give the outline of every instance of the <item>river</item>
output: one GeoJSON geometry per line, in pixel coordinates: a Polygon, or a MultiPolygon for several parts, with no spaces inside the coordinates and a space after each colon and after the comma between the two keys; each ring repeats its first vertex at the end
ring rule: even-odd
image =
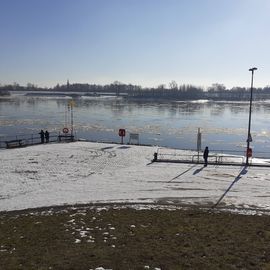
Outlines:
{"type": "MultiPolygon", "coordinates": [[[[210,151],[224,151],[244,153],[246,145],[249,108],[249,102],[224,102],[202,101],[187,102],[157,101],[132,101],[124,98],[110,97],[81,97],[73,99],[74,103],[73,112],[74,132],[78,138],[97,141],[120,142],[118,134],[119,128],[125,128],[127,133],[124,142],[129,142],[129,133],[139,133],[139,143],[185,149],[196,149],[198,127],[202,133],[202,148],[209,145],[210,151]]],[[[59,132],[65,127],[71,128],[71,112],[68,106],[71,97],[43,96],[26,96],[21,93],[12,93],[11,97],[0,98],[0,136],[3,137],[21,134],[30,134],[37,133],[42,129],[52,132],[59,132]]],[[[269,157],[270,149],[270,101],[258,102],[254,100],[252,110],[251,133],[253,141],[250,143],[254,153],[269,157]]]]}

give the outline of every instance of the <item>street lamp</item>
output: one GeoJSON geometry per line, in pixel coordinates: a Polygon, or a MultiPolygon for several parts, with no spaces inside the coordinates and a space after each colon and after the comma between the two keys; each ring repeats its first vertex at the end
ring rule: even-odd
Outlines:
{"type": "Polygon", "coordinates": [[[248,163],[249,157],[251,153],[250,152],[250,143],[252,140],[251,133],[250,135],[251,121],[252,105],[253,89],[253,79],[254,71],[258,69],[255,67],[251,68],[248,70],[252,72],[251,80],[251,84],[250,99],[249,115],[248,130],[247,142],[246,159],[246,165],[250,164],[248,163]]]}

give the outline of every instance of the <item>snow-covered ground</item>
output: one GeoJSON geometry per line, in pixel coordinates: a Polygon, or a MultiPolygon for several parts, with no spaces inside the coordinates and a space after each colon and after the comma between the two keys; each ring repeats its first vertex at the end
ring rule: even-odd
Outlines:
{"type": "MultiPolygon", "coordinates": [[[[247,209],[270,210],[270,168],[231,166],[218,166],[210,165],[205,168],[200,164],[166,163],[151,163],[156,147],[108,144],[84,142],[74,142],[76,143],[48,144],[0,151],[0,211],[22,209],[57,205],[81,203],[110,203],[114,202],[131,203],[162,203],[191,205],[202,205],[210,208],[218,203],[217,207],[234,207],[247,209]]],[[[185,153],[178,150],[178,154],[185,153]]]]}

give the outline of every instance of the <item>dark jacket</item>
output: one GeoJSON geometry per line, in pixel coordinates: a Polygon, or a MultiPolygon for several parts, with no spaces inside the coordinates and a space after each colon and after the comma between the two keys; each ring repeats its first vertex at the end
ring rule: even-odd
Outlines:
{"type": "Polygon", "coordinates": [[[204,151],[203,156],[204,159],[208,159],[209,151],[209,150],[207,146],[204,151]]]}

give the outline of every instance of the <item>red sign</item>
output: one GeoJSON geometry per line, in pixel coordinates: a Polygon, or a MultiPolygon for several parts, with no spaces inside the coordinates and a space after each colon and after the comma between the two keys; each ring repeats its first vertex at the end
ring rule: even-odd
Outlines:
{"type": "Polygon", "coordinates": [[[252,157],[252,150],[253,149],[249,148],[247,150],[247,157],[252,157]]]}
{"type": "Polygon", "coordinates": [[[121,137],[125,137],[126,132],[125,129],[119,129],[119,136],[121,137]]]}
{"type": "Polygon", "coordinates": [[[69,132],[69,129],[67,128],[63,128],[62,132],[63,130],[63,134],[64,132],[65,134],[69,132]]]}

